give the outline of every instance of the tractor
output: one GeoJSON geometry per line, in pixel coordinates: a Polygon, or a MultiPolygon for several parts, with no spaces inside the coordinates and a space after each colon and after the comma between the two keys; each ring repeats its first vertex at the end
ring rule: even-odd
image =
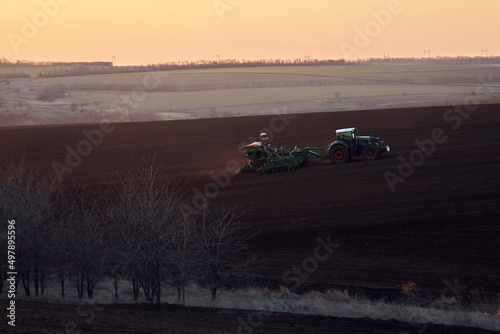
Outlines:
{"type": "Polygon", "coordinates": [[[328,146],[328,153],[324,152],[320,147],[307,147],[302,149],[296,148],[286,150],[281,147],[270,151],[269,147],[258,141],[242,147],[245,151],[245,157],[249,163],[232,173],[236,176],[244,171],[251,170],[264,174],[295,170],[305,163],[310,157],[322,160],[330,160],[333,164],[344,163],[358,156],[363,156],[365,160],[374,160],[380,157],[382,153],[389,152],[390,148],[380,141],[378,137],[362,136],[357,136],[355,127],[344,129],[336,130],[336,140],[328,146]]]}
{"type": "Polygon", "coordinates": [[[390,147],[387,145],[377,137],[365,136],[357,136],[355,127],[336,130],[336,140],[330,144],[328,148],[330,161],[335,164],[344,163],[356,157],[361,156],[366,160],[374,160],[379,158],[381,154],[390,151],[390,147]]]}

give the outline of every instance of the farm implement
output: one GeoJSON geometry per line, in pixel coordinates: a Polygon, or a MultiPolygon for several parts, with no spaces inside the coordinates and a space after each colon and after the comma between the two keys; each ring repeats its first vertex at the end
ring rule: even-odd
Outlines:
{"type": "Polygon", "coordinates": [[[322,148],[318,147],[307,147],[300,149],[296,147],[292,149],[283,149],[282,147],[275,149],[271,149],[268,139],[266,134],[261,134],[261,141],[254,142],[248,145],[243,146],[248,163],[234,172],[235,176],[245,171],[252,170],[259,173],[266,174],[296,170],[306,162],[310,157],[322,160],[329,160],[335,164],[344,163],[356,157],[361,156],[366,160],[374,160],[379,158],[381,154],[390,151],[389,146],[380,141],[378,137],[364,136],[357,136],[355,128],[348,128],[336,130],[336,138],[328,147],[328,153],[324,152],[322,148]]]}
{"type": "Polygon", "coordinates": [[[312,157],[324,160],[328,159],[328,155],[315,152],[315,151],[323,149],[316,147],[307,147],[303,149],[298,149],[296,146],[294,149],[288,150],[281,148],[272,150],[268,150],[266,147],[262,146],[261,142],[256,142],[244,146],[245,152],[245,158],[249,159],[248,164],[234,172],[234,175],[238,175],[244,171],[251,170],[261,173],[266,174],[279,172],[292,171],[297,169],[307,161],[309,157],[312,157]]]}

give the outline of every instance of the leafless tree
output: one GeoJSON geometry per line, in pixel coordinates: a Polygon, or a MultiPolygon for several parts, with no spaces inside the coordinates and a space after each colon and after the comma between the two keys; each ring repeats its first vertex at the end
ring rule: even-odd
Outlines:
{"type": "MultiPolygon", "coordinates": [[[[69,268],[68,272],[76,287],[78,298],[83,298],[84,291],[86,290],[88,299],[93,297],[94,288],[103,276],[103,264],[106,252],[105,241],[105,233],[107,226],[107,222],[105,218],[102,198],[98,195],[99,191],[94,189],[92,190],[86,185],[72,185],[64,189],[64,198],[62,201],[62,217],[65,225],[59,225],[61,238],[60,245],[65,246],[60,251],[62,256],[69,257],[69,268]]],[[[59,276],[65,275],[64,271],[60,271],[59,276]]],[[[60,269],[64,268],[64,260],[63,265],[60,269]]]]}
{"type": "Polygon", "coordinates": [[[113,184],[117,194],[114,203],[113,218],[116,236],[114,249],[123,264],[127,266],[135,287],[136,281],[142,287],[146,297],[149,301],[153,302],[156,296],[156,303],[161,303],[161,292],[168,279],[168,262],[175,238],[175,224],[182,217],[179,212],[179,203],[182,193],[178,184],[170,181],[167,174],[163,171],[162,164],[157,162],[156,155],[152,155],[128,169],[115,175],[113,184]]]}
{"type": "MultiPolygon", "coordinates": [[[[248,240],[257,234],[245,231],[240,221],[242,214],[235,209],[217,209],[206,207],[202,212],[201,216],[187,219],[180,210],[188,188],[184,184],[170,180],[154,154],[113,176],[111,189],[95,189],[84,183],[68,182],[61,186],[49,179],[43,178],[37,170],[27,170],[21,165],[8,166],[0,176],[0,211],[5,221],[16,219],[16,269],[19,273],[26,295],[30,296],[30,282],[34,283],[36,295],[44,293],[46,273],[58,274],[63,298],[67,280],[74,282],[79,298],[83,298],[85,291],[88,298],[93,298],[95,285],[106,275],[115,280],[115,296],[118,297],[118,278],[124,278],[132,282],[134,293],[134,300],[138,300],[140,287],[148,301],[160,303],[163,287],[171,283],[177,290],[179,300],[185,302],[185,288],[191,281],[196,280],[210,288],[212,299],[216,299],[218,291],[235,277],[247,277],[249,267],[257,262],[247,246],[248,240]]],[[[0,276],[5,272],[5,268],[0,268],[0,276]]],[[[3,237],[0,244],[5,243],[3,237]]]]}
{"type": "Polygon", "coordinates": [[[37,169],[26,169],[22,163],[7,165],[1,179],[0,196],[4,220],[16,220],[16,269],[20,274],[20,278],[27,296],[31,295],[30,283],[33,279],[36,296],[44,293],[46,272],[50,269],[50,256],[51,246],[47,241],[51,235],[51,227],[57,211],[54,204],[59,185],[53,180],[43,177],[37,169]]]}
{"type": "Polygon", "coordinates": [[[219,210],[206,207],[205,208],[196,229],[196,243],[199,248],[201,264],[200,269],[201,277],[201,281],[209,286],[213,300],[216,300],[217,292],[232,276],[245,276],[251,264],[256,263],[256,257],[250,251],[247,244],[250,239],[254,237],[257,233],[249,234],[244,235],[244,229],[239,221],[242,216],[235,208],[219,210]]]}
{"type": "Polygon", "coordinates": [[[168,258],[169,265],[171,268],[171,280],[178,293],[178,301],[182,301],[185,305],[185,288],[189,282],[196,278],[197,267],[201,266],[200,250],[196,242],[195,234],[196,226],[195,221],[186,219],[182,220],[179,219],[175,225],[174,223],[174,236],[168,258]]]}

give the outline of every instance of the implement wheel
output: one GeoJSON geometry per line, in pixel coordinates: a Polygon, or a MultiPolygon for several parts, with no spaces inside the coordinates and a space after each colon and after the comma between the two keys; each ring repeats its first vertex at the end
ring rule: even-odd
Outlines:
{"type": "Polygon", "coordinates": [[[368,145],[364,147],[362,151],[362,155],[365,160],[374,160],[379,158],[380,154],[379,148],[374,145],[368,145]]]}
{"type": "Polygon", "coordinates": [[[263,172],[263,168],[265,163],[263,160],[257,160],[252,162],[252,167],[255,172],[261,173],[263,172]]]}
{"type": "Polygon", "coordinates": [[[339,163],[344,163],[348,161],[350,159],[348,149],[341,145],[333,145],[329,150],[329,157],[332,163],[338,164],[339,163]]]}

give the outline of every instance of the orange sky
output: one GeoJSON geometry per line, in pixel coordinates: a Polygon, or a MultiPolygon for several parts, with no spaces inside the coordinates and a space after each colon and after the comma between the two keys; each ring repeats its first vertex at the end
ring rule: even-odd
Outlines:
{"type": "Polygon", "coordinates": [[[116,0],[0,0],[0,57],[14,59],[76,61],[110,60],[115,53],[118,65],[143,64],[182,60],[215,59],[217,53],[224,59],[303,58],[307,53],[313,58],[325,59],[382,57],[387,53],[392,57],[423,56],[423,49],[431,49],[431,56],[481,56],[481,49],[488,49],[488,54],[500,56],[499,36],[500,28],[500,0],[461,0],[455,1],[433,0],[174,0],[146,0],[138,1],[116,0]]]}

